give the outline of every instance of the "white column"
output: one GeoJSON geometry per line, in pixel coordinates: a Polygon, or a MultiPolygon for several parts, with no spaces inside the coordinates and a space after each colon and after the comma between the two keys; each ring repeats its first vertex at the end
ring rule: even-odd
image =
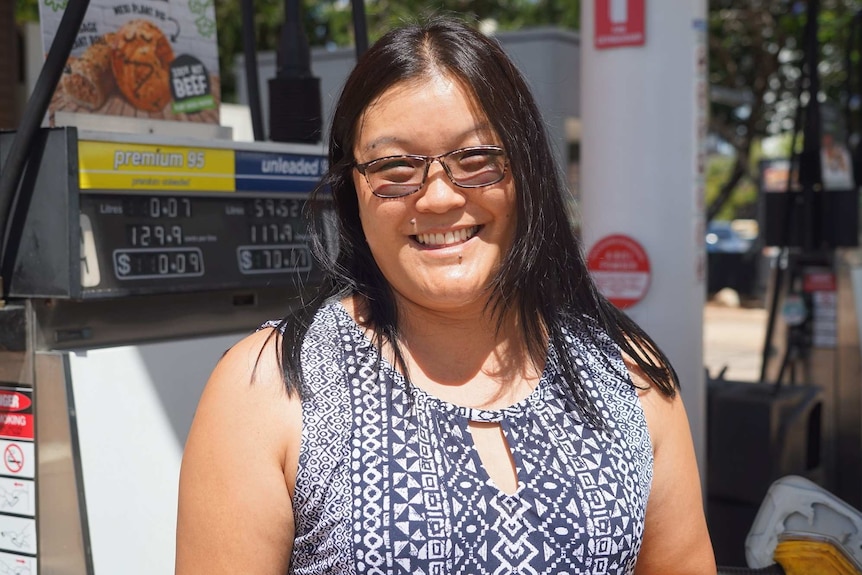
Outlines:
{"type": "MultiPolygon", "coordinates": [[[[610,234],[626,234],[644,246],[651,263],[651,284],[643,300],[626,310],[656,341],[672,361],[681,379],[682,393],[691,424],[702,478],[706,475],[706,395],[703,356],[703,310],[705,299],[704,203],[703,199],[706,122],[706,0],[645,0],[644,45],[595,49],[596,7],[607,10],[610,0],[583,0],[582,5],[581,64],[581,119],[582,125],[581,180],[582,231],[586,250],[610,234]]],[[[632,0],[627,6],[627,18],[634,13],[632,0]]]]}

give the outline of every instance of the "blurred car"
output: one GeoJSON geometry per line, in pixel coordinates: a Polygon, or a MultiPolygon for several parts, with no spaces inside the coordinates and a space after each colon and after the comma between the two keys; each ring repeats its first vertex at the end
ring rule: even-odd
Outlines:
{"type": "Polygon", "coordinates": [[[751,219],[736,219],[731,221],[717,220],[708,223],[705,235],[707,263],[707,289],[710,296],[725,288],[730,288],[737,292],[740,298],[746,300],[759,299],[764,291],[765,267],[769,263],[762,255],[758,238],[758,221],[751,219]]]}
{"type": "Polygon", "coordinates": [[[751,249],[755,239],[750,234],[746,234],[736,222],[715,220],[708,223],[705,239],[707,253],[746,253],[751,249]]]}

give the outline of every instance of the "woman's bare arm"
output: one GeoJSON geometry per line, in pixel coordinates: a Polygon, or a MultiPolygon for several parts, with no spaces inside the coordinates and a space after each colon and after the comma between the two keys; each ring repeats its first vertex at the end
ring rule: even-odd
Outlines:
{"type": "Polygon", "coordinates": [[[714,555],[704,515],[701,485],[687,416],[679,393],[672,399],[662,394],[650,384],[633,362],[627,362],[635,384],[645,389],[639,393],[653,443],[654,461],[654,475],[647,507],[644,540],[635,571],[637,575],[714,575],[716,571],[714,555]]]}
{"type": "Polygon", "coordinates": [[[272,347],[281,341],[274,337],[267,341],[270,330],[263,330],[244,339],[226,353],[214,370],[201,397],[184,451],[180,479],[176,550],[176,575],[253,573],[285,575],[294,539],[294,522],[291,499],[297,464],[301,414],[298,398],[287,397],[272,347]],[[252,379],[255,363],[262,348],[261,360],[252,379]]]}

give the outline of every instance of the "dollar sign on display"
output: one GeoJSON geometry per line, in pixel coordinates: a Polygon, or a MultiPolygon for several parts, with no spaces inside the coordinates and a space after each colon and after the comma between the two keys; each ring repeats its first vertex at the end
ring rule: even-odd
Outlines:
{"type": "Polygon", "coordinates": [[[121,254],[117,259],[117,271],[118,275],[123,276],[128,275],[131,271],[130,257],[126,254],[121,254]]]}
{"type": "Polygon", "coordinates": [[[242,269],[247,270],[252,269],[252,254],[247,251],[243,251],[240,255],[240,264],[242,269]]]}

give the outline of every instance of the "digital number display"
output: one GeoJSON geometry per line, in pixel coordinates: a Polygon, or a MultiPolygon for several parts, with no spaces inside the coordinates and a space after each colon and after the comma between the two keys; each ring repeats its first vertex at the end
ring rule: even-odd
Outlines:
{"type": "Polygon", "coordinates": [[[191,218],[193,214],[191,199],[185,197],[163,196],[154,195],[152,196],[132,196],[124,198],[121,203],[124,215],[131,217],[141,217],[155,219],[191,218]]]}
{"type": "Polygon", "coordinates": [[[267,223],[263,224],[257,223],[252,223],[249,227],[249,239],[252,244],[282,244],[292,242],[294,238],[293,227],[290,223],[267,223]]]}
{"type": "Polygon", "coordinates": [[[252,196],[246,194],[178,195],[86,192],[80,195],[81,216],[92,225],[92,248],[81,280],[88,297],[106,297],[119,293],[136,294],[277,285],[280,281],[293,283],[292,273],[305,273],[304,278],[311,282],[316,281],[318,269],[311,252],[308,224],[304,210],[306,200],[300,197],[252,196]]]}
{"type": "Polygon", "coordinates": [[[298,200],[269,198],[259,198],[251,201],[251,215],[257,218],[273,217],[284,218],[298,218],[302,216],[302,210],[303,202],[298,200]]]}
{"type": "Polygon", "coordinates": [[[183,231],[181,225],[139,224],[127,225],[127,236],[130,245],[134,247],[167,246],[179,246],[183,244],[183,231]]]}
{"type": "Polygon", "coordinates": [[[140,248],[138,249],[124,249],[114,250],[113,259],[115,276],[120,280],[133,280],[159,278],[173,278],[202,276],[204,272],[203,256],[199,248],[140,248]]]}
{"type": "Polygon", "coordinates": [[[305,244],[292,244],[290,245],[256,246],[239,246],[237,250],[239,269],[242,274],[271,274],[310,271],[312,263],[311,251],[305,244]]]}

